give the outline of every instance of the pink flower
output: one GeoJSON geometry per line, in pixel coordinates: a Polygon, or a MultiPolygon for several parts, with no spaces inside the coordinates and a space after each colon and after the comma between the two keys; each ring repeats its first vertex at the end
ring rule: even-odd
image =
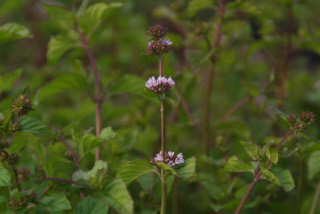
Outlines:
{"type": "Polygon", "coordinates": [[[145,84],[146,87],[156,93],[168,92],[175,83],[170,76],[168,79],[163,76],[159,76],[157,79],[154,77],[149,78],[149,79],[145,84]]]}
{"type": "Polygon", "coordinates": [[[163,162],[167,164],[171,167],[176,166],[174,165],[179,165],[184,163],[184,159],[182,153],[175,155],[174,152],[168,151],[169,152],[165,152],[164,158],[161,152],[157,154],[156,154],[155,158],[152,158],[150,162],[154,164],[157,162],[163,162]]]}

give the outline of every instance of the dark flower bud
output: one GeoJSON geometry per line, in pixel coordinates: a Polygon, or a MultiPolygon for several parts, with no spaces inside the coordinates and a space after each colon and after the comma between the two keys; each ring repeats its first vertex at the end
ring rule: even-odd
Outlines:
{"type": "Polygon", "coordinates": [[[16,115],[20,116],[26,114],[30,111],[34,109],[32,109],[32,104],[30,99],[29,96],[21,94],[14,100],[12,106],[12,110],[16,115]]]}
{"type": "Polygon", "coordinates": [[[149,42],[147,50],[147,54],[150,56],[154,55],[158,55],[158,56],[162,54],[167,53],[171,47],[172,43],[169,39],[160,39],[156,41],[153,41],[149,42]]]}
{"type": "Polygon", "coordinates": [[[22,129],[22,125],[21,125],[20,121],[17,121],[13,123],[11,127],[11,131],[14,132],[20,131],[22,129]]]}
{"type": "Polygon", "coordinates": [[[308,110],[306,111],[301,113],[300,117],[301,121],[307,124],[308,125],[310,125],[314,123],[316,119],[315,116],[316,115],[312,112],[308,110]]]}
{"type": "Polygon", "coordinates": [[[166,34],[167,33],[165,28],[158,24],[157,25],[151,26],[148,30],[147,32],[149,37],[152,41],[157,41],[157,40],[165,38],[166,34]]]}
{"type": "Polygon", "coordinates": [[[20,168],[22,169],[18,169],[19,179],[20,183],[24,181],[28,181],[30,174],[30,169],[28,168],[20,168]]]}
{"type": "Polygon", "coordinates": [[[297,115],[295,114],[292,114],[288,115],[287,119],[290,124],[291,128],[292,127],[296,124],[297,120],[297,115]]]}

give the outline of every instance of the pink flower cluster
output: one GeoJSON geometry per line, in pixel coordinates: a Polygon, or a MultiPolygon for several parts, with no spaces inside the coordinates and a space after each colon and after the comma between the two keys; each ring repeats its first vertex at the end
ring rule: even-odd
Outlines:
{"type": "Polygon", "coordinates": [[[182,153],[175,155],[174,152],[168,151],[170,152],[165,152],[164,158],[161,152],[157,154],[156,154],[155,158],[152,158],[150,162],[154,164],[157,162],[163,162],[167,164],[171,167],[177,165],[179,165],[184,163],[184,159],[182,153]]]}
{"type": "Polygon", "coordinates": [[[172,43],[169,39],[165,38],[164,39],[160,38],[159,40],[155,41],[150,41],[148,44],[147,53],[149,56],[156,55],[160,55],[164,53],[167,53],[171,47],[172,43]]]}
{"type": "Polygon", "coordinates": [[[146,87],[156,93],[160,93],[169,91],[174,84],[175,86],[175,83],[170,76],[168,79],[163,76],[159,76],[157,79],[154,77],[149,78],[149,79],[145,84],[146,87]]]}

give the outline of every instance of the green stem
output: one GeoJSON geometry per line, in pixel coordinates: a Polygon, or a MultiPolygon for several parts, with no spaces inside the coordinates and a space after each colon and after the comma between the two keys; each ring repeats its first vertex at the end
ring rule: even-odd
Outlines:
{"type": "Polygon", "coordinates": [[[162,189],[161,187],[162,193],[161,208],[161,212],[159,213],[164,214],[166,213],[166,198],[167,194],[166,187],[166,179],[164,173],[165,175],[165,171],[162,168],[161,171],[161,181],[162,189]]]}
{"type": "Polygon", "coordinates": [[[310,214],[314,214],[316,210],[316,208],[318,204],[317,201],[318,203],[320,192],[320,179],[319,181],[316,192],[315,193],[312,204],[310,212],[310,214]]]}

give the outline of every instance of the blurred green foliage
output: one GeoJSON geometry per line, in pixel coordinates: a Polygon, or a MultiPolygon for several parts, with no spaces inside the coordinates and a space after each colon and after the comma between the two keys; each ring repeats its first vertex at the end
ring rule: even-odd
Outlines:
{"type": "MultiPolygon", "coordinates": [[[[158,212],[161,195],[160,181],[152,174],[143,174],[155,170],[148,162],[160,149],[160,117],[159,100],[145,96],[143,89],[145,80],[158,72],[157,58],[146,56],[148,41],[146,31],[150,25],[159,23],[168,28],[168,37],[175,46],[163,59],[165,76],[172,76],[177,84],[176,91],[180,102],[167,101],[168,149],[183,154],[190,164],[196,156],[197,176],[187,182],[168,176],[168,213],[233,213],[253,178],[252,173],[257,166],[257,159],[269,160],[278,166],[269,169],[263,167],[263,180],[258,182],[248,199],[243,213],[308,213],[313,209],[313,213],[320,213],[320,199],[313,207],[317,189],[320,191],[319,139],[319,122],[307,129],[305,135],[300,133],[291,135],[279,151],[273,149],[290,127],[272,107],[277,106],[282,112],[299,114],[308,109],[320,117],[320,23],[318,16],[320,1],[316,0],[225,1],[226,7],[221,27],[222,35],[219,47],[211,48],[219,21],[217,0],[122,0],[115,3],[108,0],[0,0],[0,115],[10,115],[12,101],[29,85],[34,111],[21,118],[22,131],[15,133],[8,151],[18,153],[20,158],[16,164],[17,169],[29,169],[31,175],[22,184],[23,194],[10,187],[15,183],[13,171],[4,164],[0,164],[0,213],[19,213],[8,209],[8,198],[19,199],[33,191],[38,197],[35,204],[28,208],[28,213],[135,213],[150,214],[158,212]],[[103,133],[95,137],[95,104],[89,96],[94,93],[94,82],[89,60],[79,38],[78,29],[85,34],[95,57],[102,87],[105,94],[102,110],[103,133]],[[211,99],[210,132],[210,150],[204,155],[202,130],[207,77],[213,55],[217,55],[211,99]],[[75,165],[72,155],[59,137],[63,136],[80,160],[80,168],[75,165]],[[144,159],[131,171],[119,171],[119,167],[138,159],[144,159]],[[94,150],[96,146],[101,148],[103,161],[95,161],[94,150]],[[73,184],[43,179],[44,176],[78,182],[73,184]],[[80,199],[79,193],[84,186],[87,197],[80,199]],[[228,112],[240,102],[241,106],[229,115],[228,112]],[[125,172],[131,176],[119,179],[125,172]],[[194,121],[190,117],[185,105],[189,108],[194,121]],[[41,194],[50,186],[46,194],[41,194]]],[[[193,172],[193,163],[185,167],[193,172]]],[[[180,173],[178,168],[171,173],[180,173]]]]}

